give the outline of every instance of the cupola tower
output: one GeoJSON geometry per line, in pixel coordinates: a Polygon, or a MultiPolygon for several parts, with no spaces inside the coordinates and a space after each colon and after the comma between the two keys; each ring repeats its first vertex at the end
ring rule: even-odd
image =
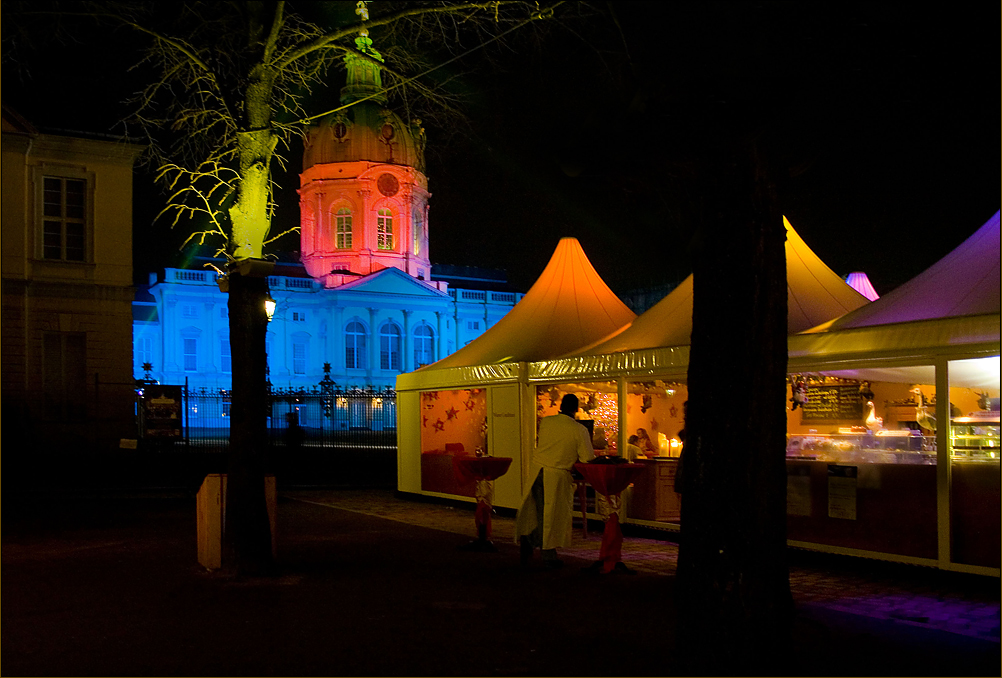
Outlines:
{"type": "MultiPolygon", "coordinates": [[[[345,56],[347,79],[339,100],[347,107],[323,117],[307,131],[300,188],[301,230],[301,259],[308,273],[329,288],[388,267],[395,267],[419,279],[429,280],[431,268],[428,251],[428,185],[424,170],[424,133],[419,120],[407,122],[387,107],[378,64],[382,59],[365,30],[355,40],[358,51],[369,58],[351,54],[345,56]]],[[[365,3],[359,1],[357,13],[368,19],[365,3]]]]}

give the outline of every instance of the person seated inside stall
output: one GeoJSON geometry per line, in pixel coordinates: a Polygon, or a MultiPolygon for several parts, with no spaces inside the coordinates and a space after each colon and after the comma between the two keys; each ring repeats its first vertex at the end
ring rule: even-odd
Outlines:
{"type": "Polygon", "coordinates": [[[595,425],[592,440],[592,445],[595,451],[596,455],[602,455],[607,454],[608,443],[605,430],[602,426],[595,425]]]}
{"type": "Polygon", "coordinates": [[[625,450],[625,457],[628,461],[633,462],[639,457],[643,456],[643,452],[637,444],[639,439],[637,435],[632,435],[628,438],[625,450]]]}
{"type": "Polygon", "coordinates": [[[656,457],[659,453],[658,445],[650,438],[645,428],[637,428],[637,434],[638,440],[637,445],[647,457],[656,457]]]}

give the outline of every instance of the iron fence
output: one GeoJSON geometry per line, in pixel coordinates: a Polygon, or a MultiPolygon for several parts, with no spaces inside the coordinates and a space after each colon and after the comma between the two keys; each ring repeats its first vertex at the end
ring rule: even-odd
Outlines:
{"type": "MultiPolygon", "coordinates": [[[[307,389],[270,389],[267,398],[269,442],[272,447],[307,451],[329,449],[352,450],[394,450],[396,446],[396,391],[358,390],[335,391],[326,383],[307,389]]],[[[157,446],[194,451],[219,452],[226,451],[229,445],[231,392],[223,389],[189,388],[185,385],[182,389],[183,407],[181,438],[173,441],[149,441],[157,446]]],[[[144,396],[137,392],[140,401],[144,396]]]]}

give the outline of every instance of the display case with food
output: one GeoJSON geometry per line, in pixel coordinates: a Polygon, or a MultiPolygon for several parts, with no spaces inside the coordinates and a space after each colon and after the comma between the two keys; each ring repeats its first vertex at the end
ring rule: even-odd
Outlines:
{"type": "Polygon", "coordinates": [[[936,444],[934,436],[924,435],[919,431],[910,429],[869,431],[865,429],[858,431],[852,430],[860,427],[853,427],[826,434],[816,433],[788,435],[786,454],[788,459],[822,461],[834,463],[936,464],[936,444]]]}
{"type": "Polygon", "coordinates": [[[959,457],[974,461],[998,461],[1000,457],[1000,429],[1000,413],[997,409],[993,411],[976,411],[965,417],[956,417],[952,419],[950,438],[954,457],[959,457]]]}

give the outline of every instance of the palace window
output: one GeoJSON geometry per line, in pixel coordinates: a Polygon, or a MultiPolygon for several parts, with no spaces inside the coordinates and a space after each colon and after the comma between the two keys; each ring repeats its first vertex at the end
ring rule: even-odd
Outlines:
{"type": "Polygon", "coordinates": [[[46,176],[43,179],[42,211],[43,218],[42,231],[42,258],[49,260],[58,260],[72,262],[82,262],[86,260],[86,180],[46,176]]]}
{"type": "Polygon", "coordinates": [[[394,246],[393,243],[393,225],[392,214],[390,210],[385,208],[379,210],[377,216],[377,248],[380,250],[392,250],[394,246]]]}
{"type": "Polygon", "coordinates": [[[335,215],[336,241],[336,247],[339,249],[350,249],[352,246],[352,216],[350,211],[346,208],[340,208],[335,215]]]}
{"type": "Polygon", "coordinates": [[[434,334],[432,328],[426,324],[422,324],[417,327],[414,332],[414,362],[416,368],[434,362],[434,334]]]}
{"type": "Polygon", "coordinates": [[[187,372],[192,372],[197,371],[197,338],[183,338],[183,370],[187,372]]]}
{"type": "Polygon", "coordinates": [[[380,369],[400,371],[400,343],[401,335],[400,330],[394,323],[385,323],[380,330],[380,369]]]}
{"type": "Polygon", "coordinates": [[[421,250],[421,244],[423,236],[423,216],[418,206],[413,207],[412,222],[413,244],[414,255],[420,254],[421,250]]]}
{"type": "Polygon", "coordinates": [[[293,343],[293,373],[297,375],[306,375],[307,351],[307,344],[303,341],[297,341],[293,343]]]}
{"type": "Polygon", "coordinates": [[[346,368],[351,369],[365,369],[367,353],[366,346],[366,340],[367,336],[365,327],[361,322],[353,321],[347,325],[345,333],[345,354],[346,368]]]}
{"type": "Polygon", "coordinates": [[[231,347],[228,339],[220,340],[220,368],[223,373],[231,373],[232,371],[231,347]]]}
{"type": "Polygon", "coordinates": [[[135,373],[139,375],[145,374],[142,367],[147,362],[153,364],[154,360],[153,347],[153,338],[148,336],[136,338],[135,347],[135,354],[136,368],[135,373]]]}

